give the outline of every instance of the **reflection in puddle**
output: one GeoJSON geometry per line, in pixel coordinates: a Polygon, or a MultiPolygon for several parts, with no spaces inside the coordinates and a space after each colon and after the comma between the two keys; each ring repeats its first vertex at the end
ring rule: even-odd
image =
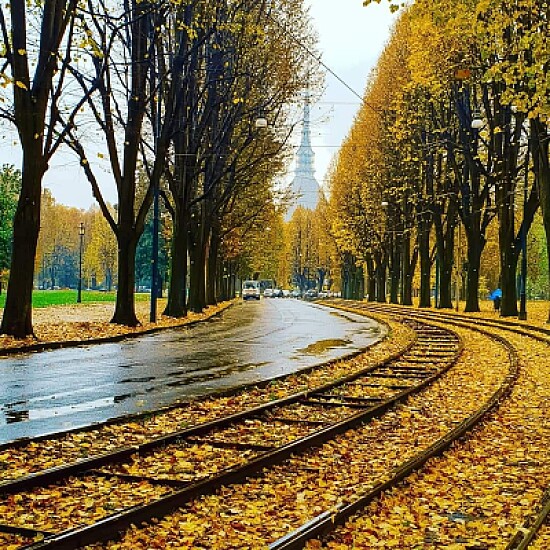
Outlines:
{"type": "Polygon", "coordinates": [[[323,340],[320,340],[302,349],[298,349],[297,351],[304,354],[313,355],[321,355],[325,353],[329,350],[335,348],[339,348],[344,347],[352,343],[351,340],[343,339],[327,339],[323,340]]]}
{"type": "Polygon", "coordinates": [[[174,387],[179,387],[204,382],[210,380],[210,381],[222,378],[234,373],[243,372],[269,364],[266,362],[259,362],[257,363],[253,363],[239,364],[229,368],[206,373],[202,375],[187,377],[183,380],[168,383],[167,386],[174,387]]]}
{"type": "Polygon", "coordinates": [[[149,377],[140,377],[124,379],[119,381],[119,383],[134,383],[149,382],[155,379],[155,377],[151,376],[149,377]]]}
{"type": "Polygon", "coordinates": [[[18,411],[5,411],[4,414],[6,419],[6,423],[8,424],[25,421],[29,419],[29,410],[20,410],[18,411]]]}

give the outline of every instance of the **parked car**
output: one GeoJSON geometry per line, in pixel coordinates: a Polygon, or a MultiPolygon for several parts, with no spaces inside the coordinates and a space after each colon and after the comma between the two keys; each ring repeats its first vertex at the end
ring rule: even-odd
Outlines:
{"type": "Polygon", "coordinates": [[[283,297],[283,293],[282,289],[278,288],[274,288],[276,289],[273,289],[273,297],[283,297]]]}
{"type": "Polygon", "coordinates": [[[244,301],[250,300],[251,299],[260,300],[261,293],[260,290],[260,283],[257,281],[251,280],[247,280],[243,282],[242,289],[242,297],[244,301]]]}
{"type": "Polygon", "coordinates": [[[318,293],[316,289],[310,289],[306,291],[305,296],[306,299],[314,299],[318,297],[318,293]]]}
{"type": "Polygon", "coordinates": [[[266,288],[264,291],[264,298],[269,298],[274,297],[274,292],[272,288],[266,288]]]}
{"type": "Polygon", "coordinates": [[[301,298],[301,291],[298,289],[296,289],[292,291],[292,297],[295,298],[301,298]]]}
{"type": "Polygon", "coordinates": [[[282,297],[287,298],[291,296],[291,291],[288,289],[283,289],[282,292],[282,297]]]}

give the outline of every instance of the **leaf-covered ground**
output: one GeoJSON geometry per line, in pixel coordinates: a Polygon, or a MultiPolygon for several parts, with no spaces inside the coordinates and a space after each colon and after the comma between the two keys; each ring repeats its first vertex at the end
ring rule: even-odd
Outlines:
{"type": "MultiPolygon", "coordinates": [[[[203,313],[197,314],[190,312],[184,319],[177,319],[159,314],[156,323],[150,323],[149,318],[150,303],[146,301],[137,301],[135,305],[137,315],[141,325],[134,328],[109,323],[114,311],[114,305],[110,303],[87,303],[33,309],[33,322],[35,334],[35,338],[17,339],[4,335],[0,335],[0,348],[20,348],[39,343],[79,341],[140,333],[158,327],[175,327],[209,318],[230,306],[232,302],[222,302],[217,305],[206,308],[203,313]]],[[[159,300],[158,311],[162,311],[166,300],[159,300]]],[[[4,311],[0,308],[0,317],[4,311]]]]}
{"type": "Polygon", "coordinates": [[[459,330],[466,341],[466,351],[454,368],[432,386],[389,413],[360,429],[350,431],[317,449],[295,457],[281,465],[265,471],[263,475],[246,483],[221,489],[218,493],[198,499],[171,515],[141,529],[130,529],[121,541],[92,547],[117,549],[195,548],[199,549],[262,548],[320,513],[330,509],[337,503],[364,492],[388,476],[393,469],[423,450],[473,412],[494,393],[508,373],[507,355],[502,347],[471,331],[459,330]]]}
{"type": "MultiPolygon", "coordinates": [[[[441,459],[433,460],[420,472],[412,476],[399,488],[384,495],[342,528],[326,544],[310,543],[307,548],[356,549],[393,548],[504,549],[515,532],[521,528],[526,518],[539,504],[542,495],[550,482],[550,420],[547,413],[550,402],[550,362],[547,345],[525,337],[494,330],[511,341],[519,352],[522,364],[521,375],[510,399],[506,400],[492,418],[474,431],[467,441],[457,444],[441,459]]],[[[550,537],[546,527],[534,548],[541,550],[549,547],[550,537]]],[[[478,370],[486,370],[486,364],[483,355],[477,363],[478,370]]]]}
{"type": "MultiPolygon", "coordinates": [[[[501,347],[468,330],[459,331],[466,341],[466,352],[461,360],[441,381],[363,430],[350,432],[316,451],[295,458],[248,483],[220,490],[217,494],[196,500],[176,513],[143,528],[130,529],[121,541],[93,547],[117,549],[204,548],[261,548],[344,499],[368,489],[406,459],[421,451],[471,412],[494,391],[507,372],[507,359],[501,347]]],[[[310,541],[309,548],[399,548],[502,549],[538,503],[550,480],[550,420],[546,419],[550,397],[548,346],[525,337],[502,332],[519,350],[522,363],[521,376],[512,395],[491,418],[441,458],[433,460],[399,487],[379,498],[326,542],[310,541]]],[[[295,375],[264,389],[256,389],[231,397],[197,401],[188,406],[127,424],[107,427],[88,434],[74,434],[62,439],[0,453],[0,468],[5,479],[88,455],[92,455],[214,418],[230,410],[237,411],[335,378],[363,363],[373,362],[405,345],[410,334],[406,329],[393,327],[397,339],[381,343],[352,365],[343,362],[315,371],[315,376],[295,375]]],[[[205,468],[204,462],[191,460],[185,454],[173,464],[156,465],[161,477],[185,477],[187,471],[205,468]]],[[[75,493],[75,505],[82,515],[78,520],[85,524],[117,505],[115,493],[113,502],[88,507],[75,493]]],[[[547,315],[547,303],[529,304],[529,323],[543,325],[547,315]]],[[[28,538],[2,534],[0,547],[17,548],[28,538]]],[[[543,550],[550,547],[550,528],[544,527],[533,548],[543,550]]],[[[239,460],[238,456],[220,452],[213,468],[239,460]]],[[[5,510],[6,514],[0,521],[11,522],[12,512],[5,510]]],[[[485,311],[480,316],[499,316],[485,311]]],[[[20,509],[17,516],[29,513],[20,509]]]]}
{"type": "Polygon", "coordinates": [[[547,523],[541,527],[537,537],[530,547],[531,550],[547,550],[550,546],[550,526],[547,520],[547,523]]]}

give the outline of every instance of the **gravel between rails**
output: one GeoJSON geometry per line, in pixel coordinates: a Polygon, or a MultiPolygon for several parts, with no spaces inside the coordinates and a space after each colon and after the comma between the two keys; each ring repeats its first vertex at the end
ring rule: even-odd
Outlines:
{"type": "Polygon", "coordinates": [[[317,449],[295,457],[283,464],[265,471],[264,475],[243,484],[222,488],[218,493],[195,500],[175,513],[147,526],[126,531],[121,541],[89,547],[115,549],[190,548],[201,549],[262,548],[338,503],[362,494],[380,481],[388,478],[392,470],[427,447],[473,412],[493,394],[508,374],[508,355],[501,345],[471,330],[456,329],[465,341],[465,351],[455,366],[433,385],[382,417],[357,430],[350,431],[317,449]]]}
{"type": "MultiPolygon", "coordinates": [[[[550,420],[547,414],[550,402],[550,359],[547,345],[530,338],[494,328],[494,333],[505,337],[517,350],[522,366],[519,378],[511,395],[487,421],[473,431],[466,441],[455,445],[442,459],[432,461],[420,472],[412,476],[399,488],[387,493],[369,505],[367,509],[340,528],[326,542],[311,541],[306,548],[353,549],[391,548],[412,549],[438,548],[459,549],[504,549],[511,538],[539,503],[550,481],[550,420]]],[[[550,530],[546,526],[532,548],[544,550],[550,547],[550,530]]],[[[485,370],[488,358],[486,349],[477,359],[478,368],[485,370]]]]}

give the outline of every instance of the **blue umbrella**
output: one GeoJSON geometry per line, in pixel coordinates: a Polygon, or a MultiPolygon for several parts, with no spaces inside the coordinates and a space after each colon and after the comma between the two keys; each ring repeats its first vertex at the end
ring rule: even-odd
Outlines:
{"type": "Polygon", "coordinates": [[[502,298],[502,290],[499,287],[490,294],[490,299],[493,300],[498,297],[498,298],[502,298]]]}

